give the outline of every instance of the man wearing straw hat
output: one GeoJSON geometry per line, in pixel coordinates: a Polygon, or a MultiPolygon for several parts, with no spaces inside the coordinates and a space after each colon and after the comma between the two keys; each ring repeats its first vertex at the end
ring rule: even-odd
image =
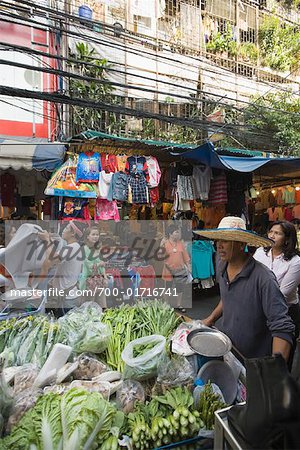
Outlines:
{"type": "Polygon", "coordinates": [[[258,247],[271,245],[272,241],[246,229],[245,221],[238,217],[223,217],[217,229],[203,230],[194,232],[202,236],[216,241],[217,250],[220,261],[218,269],[218,277],[221,299],[218,305],[208,317],[203,320],[204,324],[211,326],[222,317],[219,328],[228,335],[239,352],[246,358],[251,358],[267,356],[276,353],[281,353],[287,361],[293,341],[294,326],[288,314],[288,308],[274,275],[269,269],[255,260],[249,253],[245,252],[246,245],[258,247]]]}

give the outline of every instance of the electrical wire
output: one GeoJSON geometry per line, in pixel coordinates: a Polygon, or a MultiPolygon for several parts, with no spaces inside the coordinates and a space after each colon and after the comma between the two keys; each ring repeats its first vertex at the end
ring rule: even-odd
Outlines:
{"type": "MultiPolygon", "coordinates": [[[[216,97],[221,99],[224,98],[224,95],[219,95],[205,90],[195,89],[190,87],[183,84],[179,85],[179,84],[155,78],[148,77],[137,74],[132,73],[118,70],[108,66],[105,68],[105,72],[112,72],[130,76],[131,77],[135,77],[139,79],[156,82],[157,83],[174,87],[187,90],[192,93],[195,93],[195,95],[201,94],[216,97]]],[[[71,64],[82,64],[87,67],[96,68],[100,68],[96,64],[77,59],[63,57],[50,53],[32,49],[22,46],[0,42],[0,46],[3,46],[7,48],[10,48],[23,53],[34,54],[44,56],[51,58],[56,60],[65,61],[71,64]]],[[[240,104],[252,105],[252,102],[248,102],[244,100],[239,100],[240,104]]],[[[227,95],[226,99],[231,100],[236,102],[236,98],[228,97],[227,95]]],[[[119,65],[120,64],[113,61],[107,61],[110,63],[119,65]]],[[[291,92],[288,90],[275,88],[278,90],[281,90],[285,92],[291,92]]],[[[38,62],[42,62],[41,58],[38,62]]],[[[294,95],[300,95],[295,93],[294,95]]],[[[186,79],[181,79],[184,81],[186,79]]],[[[210,85],[206,84],[208,87],[210,85]]],[[[47,66],[51,67],[50,65],[47,66]]]]}
{"type": "MultiPolygon", "coordinates": [[[[157,58],[157,57],[166,59],[170,61],[170,62],[174,62],[174,58],[168,58],[161,55],[154,55],[148,52],[146,52],[147,55],[152,57],[153,59],[157,58]]],[[[120,49],[121,44],[118,44],[117,47],[113,45],[107,41],[105,41],[106,46],[110,46],[114,48],[120,49]]],[[[127,43],[126,47],[126,51],[131,51],[132,53],[140,55],[140,50],[138,53],[134,52],[129,48],[127,43]]],[[[94,41],[99,43],[99,36],[97,40],[95,37],[90,37],[89,41],[94,41]]],[[[202,61],[207,63],[207,60],[204,60],[200,58],[194,58],[189,56],[189,58],[192,58],[197,60],[198,61],[202,61]]],[[[81,21],[79,20],[81,19],[76,16],[71,16],[74,20],[81,21]]],[[[232,73],[233,72],[228,69],[222,68],[223,71],[228,71],[231,75],[232,73]]],[[[270,86],[270,84],[263,81],[263,80],[259,82],[265,84],[269,86],[270,86]]],[[[79,33],[81,37],[86,39],[86,35],[79,33]]],[[[177,61],[178,63],[183,64],[183,62],[181,61],[177,61]]],[[[30,2],[26,2],[26,1],[22,3],[30,4],[30,2]]],[[[35,21],[35,24],[39,25],[39,23],[35,21]]],[[[95,22],[97,24],[99,25],[99,22],[95,22]]],[[[70,33],[74,34],[74,31],[70,33]]],[[[215,70],[211,72],[215,73],[215,70]]],[[[274,87],[275,90],[278,87],[274,87]]],[[[101,21],[101,26],[103,25],[101,21]]],[[[205,70],[210,70],[205,68],[205,70]]],[[[18,17],[17,15],[18,19],[21,19],[18,17]]],[[[145,54],[145,50],[143,53],[145,54]]],[[[235,92],[234,90],[231,92],[235,92]]],[[[239,75],[242,76],[244,75],[239,75]]]]}

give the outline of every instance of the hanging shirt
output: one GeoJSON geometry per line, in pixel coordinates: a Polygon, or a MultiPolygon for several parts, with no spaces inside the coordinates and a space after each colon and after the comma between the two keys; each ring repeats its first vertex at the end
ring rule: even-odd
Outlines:
{"type": "Polygon", "coordinates": [[[217,205],[226,204],[228,199],[227,198],[227,187],[226,176],[224,172],[223,171],[220,175],[216,175],[211,182],[210,190],[209,194],[209,198],[208,200],[211,205],[217,205]]]}
{"type": "Polygon", "coordinates": [[[36,184],[36,180],[34,176],[28,176],[28,173],[23,173],[19,175],[18,184],[18,192],[21,196],[22,197],[30,197],[35,196],[36,184]]]}
{"type": "Polygon", "coordinates": [[[15,205],[15,197],[16,181],[14,176],[8,173],[4,173],[6,174],[0,176],[1,199],[2,206],[7,207],[14,207],[15,205]]]}
{"type": "Polygon", "coordinates": [[[125,155],[117,155],[117,159],[118,171],[123,172],[125,172],[125,169],[127,160],[127,156],[125,155]]]}
{"type": "Polygon", "coordinates": [[[295,189],[295,199],[297,204],[300,203],[300,190],[295,189]]]}
{"type": "Polygon", "coordinates": [[[268,216],[269,218],[269,222],[273,222],[278,220],[279,216],[278,218],[278,208],[271,207],[267,209],[268,216]]]}
{"type": "Polygon", "coordinates": [[[80,182],[87,183],[98,183],[99,178],[99,174],[101,170],[101,164],[100,157],[99,153],[89,152],[79,153],[78,161],[76,169],[76,183],[80,182]]]}
{"type": "Polygon", "coordinates": [[[276,197],[276,202],[278,206],[280,206],[284,205],[283,194],[283,190],[279,188],[277,191],[276,195],[275,199],[276,197]]]}
{"type": "Polygon", "coordinates": [[[294,188],[290,186],[285,189],[283,193],[283,199],[285,204],[288,204],[295,203],[295,188],[294,188]]]}
{"type": "Polygon", "coordinates": [[[293,213],[292,208],[290,208],[286,207],[284,212],[284,216],[285,220],[289,221],[293,220],[293,213]]]}
{"type": "Polygon", "coordinates": [[[149,187],[153,188],[158,186],[160,181],[161,175],[161,171],[158,162],[156,158],[151,156],[146,156],[146,160],[149,174],[149,187]]]}
{"type": "Polygon", "coordinates": [[[63,199],[62,206],[60,213],[60,219],[64,221],[73,220],[90,220],[90,216],[88,208],[88,199],[74,198],[69,197],[63,199]]]}
{"type": "Polygon", "coordinates": [[[207,200],[208,198],[209,193],[212,174],[211,168],[208,166],[204,166],[198,165],[200,166],[194,166],[193,169],[193,173],[192,178],[195,198],[203,200],[207,200]]]}
{"type": "Polygon", "coordinates": [[[135,176],[139,177],[143,174],[147,182],[149,182],[149,173],[146,158],[142,156],[131,156],[127,158],[127,160],[125,170],[125,172],[131,176],[135,176]]]}
{"type": "Polygon", "coordinates": [[[113,174],[112,172],[106,173],[104,170],[100,172],[99,177],[99,197],[103,199],[107,199],[110,187],[110,186],[112,180],[113,174]]]}
{"type": "Polygon", "coordinates": [[[118,171],[118,163],[116,155],[112,154],[105,154],[101,153],[101,160],[102,170],[105,170],[106,172],[110,172],[114,173],[118,171]]]}
{"type": "Polygon", "coordinates": [[[292,213],[293,211],[293,217],[299,219],[300,219],[300,204],[298,205],[297,205],[294,207],[292,213]]]}
{"type": "Polygon", "coordinates": [[[113,220],[116,222],[120,221],[119,211],[118,210],[117,205],[115,201],[109,201],[105,199],[103,199],[97,198],[96,202],[94,219],[97,220],[113,220]]]}
{"type": "Polygon", "coordinates": [[[128,175],[124,173],[120,172],[115,172],[112,177],[108,194],[107,199],[111,201],[113,200],[122,201],[127,201],[128,199],[128,175]]]}
{"type": "Polygon", "coordinates": [[[189,243],[187,247],[187,250],[191,258],[192,264],[192,274],[193,278],[204,279],[209,278],[214,275],[213,255],[215,251],[214,247],[211,241],[196,240],[189,243]]]}

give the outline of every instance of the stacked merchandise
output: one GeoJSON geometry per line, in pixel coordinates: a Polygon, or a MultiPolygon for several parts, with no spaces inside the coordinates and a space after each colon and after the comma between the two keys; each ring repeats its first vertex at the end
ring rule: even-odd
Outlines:
{"type": "Polygon", "coordinates": [[[1,359],[6,363],[0,374],[1,393],[0,404],[1,431],[0,448],[5,450],[62,449],[82,450],[95,449],[104,450],[157,448],[163,445],[198,436],[199,430],[206,433],[214,427],[214,411],[226,405],[221,393],[217,393],[209,383],[193,397],[193,386],[197,371],[186,357],[170,352],[170,340],[181,321],[171,307],[159,301],[148,301],[129,306],[108,310],[103,314],[100,307],[93,303],[87,303],[57,320],[46,316],[29,317],[21,319],[12,319],[1,322],[0,331],[0,343],[1,359]]]}
{"type": "Polygon", "coordinates": [[[158,187],[161,174],[159,165],[155,157],[135,156],[124,157],[124,155],[102,154],[94,152],[79,153],[78,158],[69,159],[51,178],[45,191],[46,195],[54,195],[64,197],[59,217],[63,220],[91,220],[91,215],[88,206],[88,199],[95,198],[96,202],[94,207],[93,216],[95,220],[110,220],[119,221],[118,204],[127,203],[134,205],[155,205],[159,199],[159,192],[158,187]]]}

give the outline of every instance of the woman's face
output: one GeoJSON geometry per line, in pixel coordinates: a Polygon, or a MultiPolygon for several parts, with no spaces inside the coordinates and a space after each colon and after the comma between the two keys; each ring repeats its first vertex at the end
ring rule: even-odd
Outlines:
{"type": "Polygon", "coordinates": [[[88,234],[86,239],[88,244],[94,245],[99,241],[100,235],[99,231],[96,229],[92,229],[89,234],[88,234]]]}
{"type": "Polygon", "coordinates": [[[274,243],[273,247],[279,249],[283,248],[286,238],[283,230],[281,226],[282,225],[274,225],[270,230],[268,233],[268,237],[274,241],[274,243]]]}
{"type": "Polygon", "coordinates": [[[67,241],[72,238],[74,234],[73,231],[72,227],[69,223],[64,229],[62,233],[62,238],[67,241]]]}
{"type": "Polygon", "coordinates": [[[180,240],[181,236],[181,234],[179,230],[175,230],[170,236],[172,240],[173,239],[175,241],[176,241],[180,240]]]}

